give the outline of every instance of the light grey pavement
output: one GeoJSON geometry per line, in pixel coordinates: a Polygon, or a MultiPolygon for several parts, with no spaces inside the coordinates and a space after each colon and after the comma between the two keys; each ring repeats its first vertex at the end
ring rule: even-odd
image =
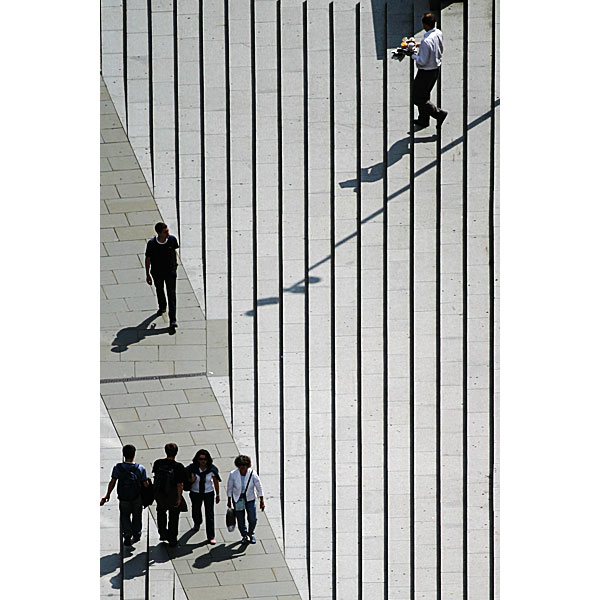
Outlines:
{"type": "MultiPolygon", "coordinates": [[[[154,223],[161,218],[103,82],[101,88],[101,198],[101,358],[102,434],[101,495],[105,492],[112,466],[121,459],[121,445],[131,442],[137,449],[136,460],[150,472],[153,461],[164,456],[164,443],[175,442],[179,447],[178,459],[187,465],[200,447],[210,451],[223,476],[223,487],[238,451],[206,375],[206,327],[203,313],[191,288],[183,266],[178,269],[178,332],[171,336],[163,317],[156,317],[157,304],[153,289],[145,283],[142,263],[146,240],[152,236],[154,223]]],[[[225,500],[216,506],[217,546],[207,545],[204,529],[194,535],[188,513],[180,517],[180,547],[168,550],[158,541],[153,519],[150,523],[151,561],[150,572],[151,598],[172,598],[173,572],[177,573],[177,598],[283,598],[291,600],[300,597],[264,512],[259,515],[256,545],[241,546],[239,532],[229,533],[224,526],[226,505],[225,500]]],[[[120,587],[119,573],[118,505],[115,492],[109,503],[102,508],[101,578],[103,597],[118,595],[120,587]]],[[[125,599],[136,600],[144,597],[146,526],[144,536],[134,551],[127,551],[125,559],[125,599]]]]}
{"type": "Polygon", "coordinates": [[[491,414],[491,399],[498,407],[498,280],[497,275],[499,230],[497,132],[492,139],[492,103],[498,99],[497,73],[492,100],[492,32],[492,0],[467,4],[444,1],[441,20],[445,49],[440,88],[442,105],[450,113],[441,131],[439,162],[435,127],[416,132],[411,169],[409,61],[388,61],[387,124],[383,119],[383,49],[407,34],[424,35],[419,21],[429,2],[389,0],[388,41],[383,39],[383,0],[334,0],[334,203],[330,195],[329,0],[307,0],[308,36],[304,37],[302,0],[177,0],[153,0],[150,37],[146,0],[127,1],[127,87],[123,77],[123,0],[102,0],[103,74],[122,121],[127,111],[129,138],[161,212],[173,231],[181,229],[181,254],[191,287],[205,313],[209,380],[239,449],[259,460],[274,533],[302,597],[310,600],[370,598],[415,598],[436,599],[440,580],[442,598],[462,597],[466,585],[470,600],[497,598],[498,534],[498,458],[490,469],[490,451],[497,448],[497,412],[491,414]],[[361,194],[357,193],[357,91],[355,67],[357,5],[360,14],[361,194]],[[308,169],[304,171],[303,49],[307,49],[308,169]],[[278,89],[281,93],[282,211],[278,195],[278,89]],[[277,71],[277,6],[281,7],[281,88],[277,71]],[[255,116],[253,128],[252,6],[255,12],[255,116]],[[231,149],[227,156],[227,112],[229,108],[231,149]],[[154,170],[151,166],[150,132],[153,136],[154,170]],[[331,242],[335,244],[335,268],[331,267],[331,242]],[[388,148],[388,167],[383,166],[383,146],[388,148]],[[490,186],[491,157],[495,160],[494,180],[490,186]],[[253,133],[257,137],[253,172],[253,133]],[[179,167],[179,197],[174,182],[179,167]],[[384,200],[384,171],[387,175],[387,196],[384,200]],[[387,266],[387,293],[382,283],[387,266]]]}

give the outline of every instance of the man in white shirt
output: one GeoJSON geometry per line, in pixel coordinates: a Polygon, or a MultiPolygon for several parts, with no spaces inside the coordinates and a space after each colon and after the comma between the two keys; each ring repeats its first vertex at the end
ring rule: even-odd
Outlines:
{"type": "Polygon", "coordinates": [[[418,70],[414,81],[413,94],[413,102],[418,108],[419,114],[418,119],[414,122],[417,127],[429,127],[430,117],[436,119],[438,126],[441,126],[448,113],[438,108],[430,100],[431,92],[438,78],[440,69],[443,50],[443,39],[442,32],[435,27],[435,16],[431,13],[426,13],[422,19],[423,27],[426,32],[422,42],[417,43],[418,49],[410,56],[415,62],[418,70]]]}

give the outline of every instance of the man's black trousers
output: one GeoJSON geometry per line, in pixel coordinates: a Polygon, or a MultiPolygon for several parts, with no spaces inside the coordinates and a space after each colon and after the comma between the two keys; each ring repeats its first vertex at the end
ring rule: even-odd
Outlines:
{"type": "Polygon", "coordinates": [[[140,538],[142,529],[142,505],[141,496],[136,499],[131,501],[119,500],[120,521],[121,525],[123,538],[130,539],[133,537],[140,538]]]}
{"type": "Polygon", "coordinates": [[[170,322],[176,321],[176,285],[177,275],[176,270],[172,272],[160,273],[150,272],[156,288],[157,297],[159,306],[159,310],[167,310],[167,297],[168,299],[168,313],[170,322]],[[165,298],[165,286],[167,296],[165,298]]]}
{"type": "Polygon", "coordinates": [[[161,505],[157,503],[157,524],[160,538],[166,538],[171,543],[177,542],[178,534],[178,526],[180,511],[179,507],[172,507],[161,505]],[[167,510],[168,512],[168,525],[167,522],[167,510]]]}
{"type": "Polygon", "coordinates": [[[413,102],[418,108],[419,112],[418,121],[424,125],[429,124],[430,116],[438,120],[441,112],[430,100],[431,92],[438,78],[440,69],[427,70],[419,69],[414,81],[413,98],[413,102]]]}
{"type": "Polygon", "coordinates": [[[192,504],[192,516],[194,524],[198,526],[202,524],[202,516],[201,509],[203,502],[205,507],[206,521],[206,531],[207,539],[213,539],[215,536],[214,509],[214,504],[215,496],[214,492],[202,493],[190,492],[190,496],[192,504]]]}

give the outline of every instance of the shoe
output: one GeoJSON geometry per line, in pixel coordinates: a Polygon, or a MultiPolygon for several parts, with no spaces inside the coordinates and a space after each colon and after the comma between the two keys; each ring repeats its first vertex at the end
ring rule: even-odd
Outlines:
{"type": "Polygon", "coordinates": [[[422,122],[418,120],[414,120],[413,122],[415,127],[420,129],[428,127],[430,123],[428,122],[422,122]]]}
{"type": "Polygon", "coordinates": [[[448,115],[448,112],[440,109],[440,116],[437,120],[437,126],[440,127],[448,115]]]}
{"type": "Polygon", "coordinates": [[[176,320],[171,320],[170,323],[170,327],[174,329],[175,328],[178,326],[176,320]]]}
{"type": "Polygon", "coordinates": [[[138,534],[133,536],[132,541],[134,544],[140,541],[141,537],[141,534],[138,534]]]}
{"type": "Polygon", "coordinates": [[[198,532],[200,530],[200,526],[199,524],[197,525],[195,524],[192,528],[193,531],[198,532]]]}
{"type": "Polygon", "coordinates": [[[243,537],[242,535],[241,543],[245,544],[249,543],[248,537],[245,534],[243,537]]]}
{"type": "Polygon", "coordinates": [[[162,315],[166,312],[166,308],[161,308],[159,307],[156,314],[158,315],[156,316],[160,316],[162,315]]]}
{"type": "Polygon", "coordinates": [[[168,541],[168,537],[166,533],[159,533],[159,537],[160,541],[168,541]]]}
{"type": "Polygon", "coordinates": [[[216,539],[213,538],[208,540],[209,542],[209,544],[214,545],[216,544],[216,539]]]}
{"type": "Polygon", "coordinates": [[[252,544],[256,544],[256,539],[254,535],[250,535],[249,537],[251,545],[252,544]]]}
{"type": "Polygon", "coordinates": [[[124,540],[123,545],[127,547],[133,546],[132,545],[132,541],[130,537],[125,537],[124,540]]]}

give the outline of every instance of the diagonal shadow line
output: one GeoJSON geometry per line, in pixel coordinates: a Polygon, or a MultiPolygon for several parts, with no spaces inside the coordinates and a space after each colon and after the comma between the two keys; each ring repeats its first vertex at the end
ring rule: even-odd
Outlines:
{"type": "MultiPolygon", "coordinates": [[[[472,129],[490,118],[492,114],[492,109],[485,113],[467,125],[467,130],[472,129]]],[[[443,147],[441,151],[442,154],[451,150],[463,142],[463,136],[461,135],[452,142],[443,147]]],[[[396,198],[410,189],[410,183],[387,196],[386,203],[396,198]]],[[[425,173],[435,167],[437,163],[437,158],[415,172],[415,178],[425,173]]],[[[278,297],[270,297],[258,300],[257,306],[276,304],[280,301],[278,297]]],[[[361,220],[361,226],[367,223],[383,213],[383,207],[361,220]]],[[[358,232],[356,231],[344,238],[335,244],[334,248],[337,248],[351,240],[357,236],[358,232]]],[[[331,260],[331,253],[308,268],[308,272],[331,260]]],[[[285,290],[283,291],[295,291],[299,290],[299,286],[304,282],[304,278],[300,280],[285,290]]],[[[243,314],[247,316],[254,316],[254,311],[250,310],[243,314]]],[[[494,104],[494,108],[499,106],[501,100],[497,99],[494,104]]],[[[309,278],[309,283],[314,283],[313,278],[309,278]]],[[[360,169],[362,173],[366,169],[360,169]]],[[[341,182],[346,185],[349,182],[341,182]]]]}

